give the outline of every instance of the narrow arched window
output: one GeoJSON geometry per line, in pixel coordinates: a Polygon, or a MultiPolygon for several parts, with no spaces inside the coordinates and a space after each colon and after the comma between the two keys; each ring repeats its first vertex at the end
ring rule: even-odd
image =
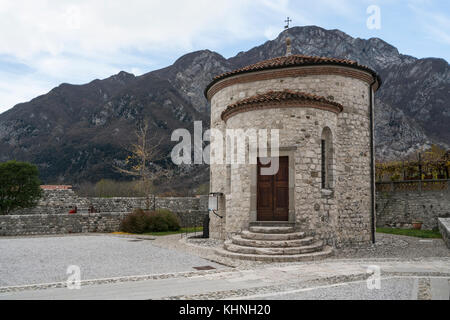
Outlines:
{"type": "Polygon", "coordinates": [[[333,151],[332,138],[332,134],[331,130],[327,127],[325,127],[322,132],[321,141],[321,185],[322,189],[332,189],[334,185],[333,180],[333,151]]]}
{"type": "Polygon", "coordinates": [[[321,142],[321,181],[322,189],[326,189],[327,188],[326,169],[326,164],[327,160],[326,155],[326,140],[322,139],[321,142]]]}

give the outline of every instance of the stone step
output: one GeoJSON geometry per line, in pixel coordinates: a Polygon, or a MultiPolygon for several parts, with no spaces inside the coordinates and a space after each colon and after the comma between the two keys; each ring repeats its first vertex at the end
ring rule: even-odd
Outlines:
{"type": "Polygon", "coordinates": [[[221,256],[233,259],[246,260],[254,261],[271,262],[294,262],[311,261],[322,260],[327,258],[333,255],[333,250],[329,247],[324,247],[322,251],[296,255],[268,255],[248,254],[244,254],[233,252],[228,251],[224,249],[216,249],[215,253],[221,256]]]}
{"type": "Polygon", "coordinates": [[[232,243],[237,245],[244,246],[254,247],[267,248],[275,248],[296,247],[308,245],[312,244],[314,241],[314,237],[309,237],[301,239],[280,241],[278,240],[264,240],[244,239],[241,235],[237,235],[232,238],[232,243]]]}
{"type": "Polygon", "coordinates": [[[273,234],[280,234],[291,233],[295,232],[295,231],[294,227],[290,227],[270,226],[252,226],[248,228],[250,232],[258,233],[273,234]]]}
{"type": "Polygon", "coordinates": [[[282,241],[291,240],[302,239],[306,236],[304,232],[297,232],[282,234],[273,234],[259,233],[251,232],[247,230],[246,230],[241,233],[241,237],[245,239],[257,240],[270,241],[282,241]]]}
{"type": "Polygon", "coordinates": [[[293,255],[304,254],[323,250],[323,241],[318,241],[310,245],[298,247],[276,248],[263,248],[242,246],[234,244],[230,241],[225,241],[224,248],[229,251],[232,252],[244,254],[269,255],[293,255]]]}
{"type": "Polygon", "coordinates": [[[295,227],[295,222],[279,221],[258,221],[254,222],[250,222],[249,225],[250,227],[255,226],[267,226],[272,227],[270,226],[279,227],[295,227]]]}

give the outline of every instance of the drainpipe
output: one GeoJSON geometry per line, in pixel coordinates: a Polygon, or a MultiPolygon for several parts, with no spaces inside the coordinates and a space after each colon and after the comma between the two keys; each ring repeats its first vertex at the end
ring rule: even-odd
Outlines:
{"type": "Polygon", "coordinates": [[[370,129],[371,127],[370,134],[370,142],[371,164],[371,217],[372,223],[371,227],[372,239],[372,243],[376,243],[375,235],[376,233],[375,218],[376,220],[375,211],[375,165],[374,160],[375,162],[374,145],[374,118],[373,87],[377,80],[378,79],[374,79],[374,81],[370,85],[369,89],[370,105],[370,129]]]}

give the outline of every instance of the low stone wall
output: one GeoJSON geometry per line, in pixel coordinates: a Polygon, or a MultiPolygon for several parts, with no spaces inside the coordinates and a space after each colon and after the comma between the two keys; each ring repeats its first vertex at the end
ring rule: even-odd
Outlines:
{"type": "Polygon", "coordinates": [[[0,216],[0,236],[36,235],[49,234],[87,233],[90,232],[111,232],[118,231],[120,223],[126,213],[106,213],[102,214],[74,214],[40,215],[14,215],[0,216]]]}
{"type": "Polygon", "coordinates": [[[208,211],[200,210],[202,211],[195,210],[190,211],[176,212],[175,213],[179,219],[182,227],[199,227],[203,225],[203,222],[206,215],[208,215],[208,211]]]}
{"type": "Polygon", "coordinates": [[[413,221],[423,221],[423,229],[432,230],[438,228],[438,218],[446,218],[450,217],[450,189],[448,186],[448,181],[441,181],[438,183],[426,183],[402,182],[377,184],[376,205],[377,223],[377,227],[411,228],[413,221]]]}
{"type": "MultiPolygon", "coordinates": [[[[52,214],[10,215],[0,216],[0,236],[46,235],[59,234],[82,233],[107,233],[119,231],[119,227],[122,220],[128,213],[124,212],[112,212],[114,213],[79,214],[52,214]]],[[[201,226],[205,213],[204,211],[183,211],[185,212],[176,213],[180,219],[183,226],[201,226]]]]}
{"type": "MultiPolygon", "coordinates": [[[[0,216],[0,236],[79,233],[96,232],[112,232],[119,231],[120,222],[130,212],[137,208],[145,208],[147,204],[147,198],[91,198],[79,197],[71,188],[45,188],[43,197],[34,208],[19,210],[7,216],[0,216]],[[67,213],[76,206],[78,211],[75,215],[67,213]],[[88,209],[92,206],[96,210],[95,214],[89,214],[88,209]]],[[[154,197],[149,198],[150,208],[162,208],[171,210],[179,217],[182,227],[202,226],[203,220],[208,211],[208,196],[199,196],[195,197],[154,197]]]]}
{"type": "MultiPolygon", "coordinates": [[[[203,211],[207,212],[208,209],[207,196],[199,196],[197,197],[167,197],[163,198],[157,197],[155,199],[151,198],[148,200],[150,203],[150,208],[162,208],[171,210],[172,212],[195,211],[203,211]]],[[[144,198],[88,198],[87,200],[98,212],[129,212],[136,208],[145,208],[147,200],[144,198]]]]}
{"type": "Polygon", "coordinates": [[[440,233],[442,234],[443,238],[444,241],[449,249],[450,249],[450,218],[439,218],[438,221],[440,233]]]}
{"type": "MultiPolygon", "coordinates": [[[[11,213],[11,215],[53,214],[68,214],[69,211],[76,206],[81,213],[87,213],[88,209],[93,206],[97,212],[130,212],[136,208],[146,208],[146,198],[91,198],[79,197],[72,189],[61,190],[57,189],[55,190],[44,190],[44,196],[38,203],[36,207],[27,209],[19,210],[11,213]]],[[[196,197],[157,197],[154,199],[150,196],[150,208],[163,208],[168,209],[174,212],[195,211],[203,211],[207,212],[208,200],[208,196],[198,196],[196,197]]]]}

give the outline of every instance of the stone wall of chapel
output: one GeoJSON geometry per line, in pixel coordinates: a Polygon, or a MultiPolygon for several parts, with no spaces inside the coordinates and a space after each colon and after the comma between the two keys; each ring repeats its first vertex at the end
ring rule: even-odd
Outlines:
{"type": "MultiPolygon", "coordinates": [[[[295,154],[296,164],[300,168],[295,177],[295,214],[297,226],[318,238],[324,239],[328,244],[339,245],[366,243],[370,241],[371,216],[370,211],[370,137],[369,104],[369,84],[363,80],[337,75],[314,75],[312,76],[290,77],[236,84],[224,88],[216,93],[211,100],[211,127],[222,131],[224,136],[227,127],[242,128],[271,125],[286,131],[281,139],[282,145],[292,144],[299,145],[295,154]],[[236,115],[225,123],[221,118],[221,113],[231,104],[248,97],[268,91],[290,89],[318,95],[342,104],[344,109],[333,122],[326,117],[336,117],[335,113],[314,109],[271,109],[247,112],[236,115]],[[334,181],[335,185],[332,196],[320,192],[320,142],[321,130],[326,123],[333,132],[335,168],[334,181]],[[302,148],[308,151],[302,156],[302,148]]],[[[231,186],[233,190],[223,200],[221,214],[225,219],[211,219],[211,236],[223,238],[248,226],[248,222],[241,212],[247,210],[250,189],[246,189],[247,172],[245,168],[232,168],[231,186]],[[236,185],[237,178],[241,181],[241,186],[236,185]],[[240,192],[242,199],[234,199],[240,192]]],[[[227,169],[225,165],[211,165],[211,191],[226,193],[227,169]]]]}
{"type": "MultiPolygon", "coordinates": [[[[278,129],[280,138],[280,150],[291,150],[294,158],[293,166],[294,187],[293,198],[295,211],[294,217],[298,229],[318,238],[325,238],[335,230],[337,215],[335,203],[321,197],[321,137],[323,128],[328,127],[332,132],[336,132],[337,120],[337,115],[331,112],[312,108],[300,108],[278,108],[253,111],[238,114],[228,120],[226,128],[235,129],[244,128],[267,129],[278,129]],[[329,213],[324,215],[325,210],[329,213]]],[[[232,200],[226,211],[227,220],[226,232],[228,236],[246,229],[251,219],[251,197],[252,187],[257,187],[252,183],[252,173],[256,181],[256,172],[248,165],[234,165],[232,169],[231,191],[230,196],[232,200]]]]}

